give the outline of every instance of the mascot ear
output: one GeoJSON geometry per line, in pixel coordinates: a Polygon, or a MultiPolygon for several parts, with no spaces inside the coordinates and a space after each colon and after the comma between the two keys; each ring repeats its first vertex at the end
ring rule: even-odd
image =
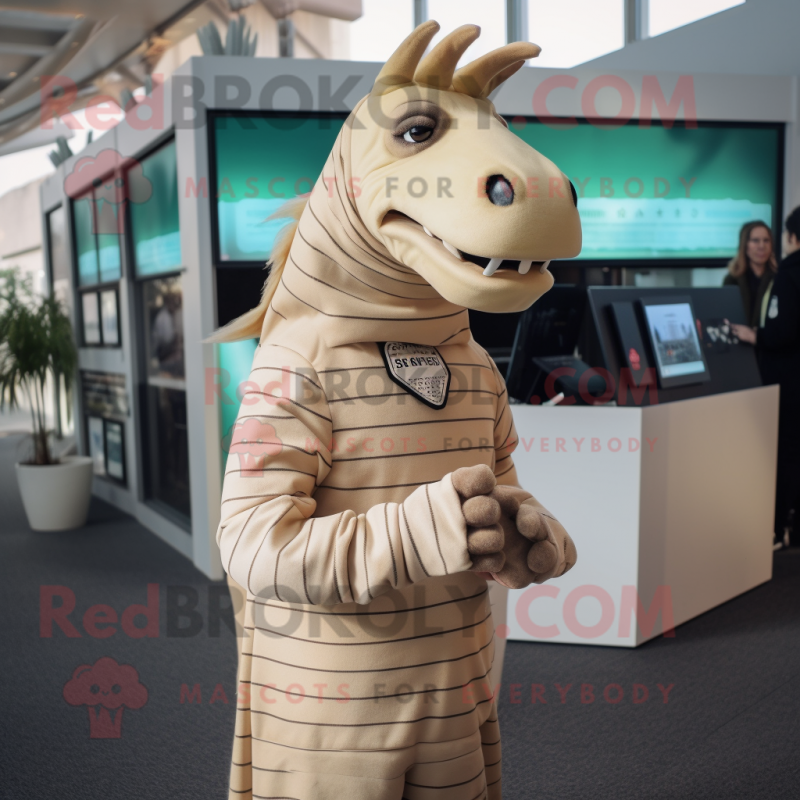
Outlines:
{"type": "Polygon", "coordinates": [[[484,98],[518,70],[527,59],[534,58],[542,51],[538,45],[525,42],[514,42],[492,51],[456,71],[453,77],[453,86],[456,91],[478,98],[484,98]]]}
{"type": "Polygon", "coordinates": [[[429,20],[416,28],[400,45],[384,65],[376,79],[372,92],[378,95],[385,94],[400,85],[411,83],[414,78],[414,73],[426,49],[440,28],[439,24],[434,21],[429,20]]]}

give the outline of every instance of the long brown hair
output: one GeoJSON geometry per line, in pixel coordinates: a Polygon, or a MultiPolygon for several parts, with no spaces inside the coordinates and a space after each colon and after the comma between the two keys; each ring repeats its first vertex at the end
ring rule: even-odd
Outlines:
{"type": "Polygon", "coordinates": [[[769,236],[771,248],[771,253],[767,263],[772,272],[776,274],[778,267],[774,247],[774,243],[771,229],[763,221],[757,220],[744,224],[740,230],[738,251],[736,256],[729,262],[728,269],[731,275],[735,277],[739,277],[746,272],[748,265],[748,259],[746,253],[747,245],[752,231],[757,228],[764,228],[767,232],[769,236]]]}

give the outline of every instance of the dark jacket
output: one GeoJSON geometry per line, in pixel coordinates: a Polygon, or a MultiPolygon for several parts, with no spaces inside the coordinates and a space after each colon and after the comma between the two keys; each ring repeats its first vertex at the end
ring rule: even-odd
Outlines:
{"type": "Polygon", "coordinates": [[[756,327],[760,324],[762,303],[765,295],[768,291],[775,277],[775,273],[767,265],[760,279],[755,299],[752,295],[751,284],[749,277],[749,266],[740,276],[735,277],[729,273],[724,280],[723,285],[733,285],[738,286],[741,294],[747,324],[752,327],[756,327]]]}
{"type": "Polygon", "coordinates": [[[763,326],[758,329],[756,344],[762,378],[765,384],[778,383],[781,388],[781,420],[782,436],[784,426],[800,437],[800,251],[796,251],[781,262],[769,298],[763,326]]]}

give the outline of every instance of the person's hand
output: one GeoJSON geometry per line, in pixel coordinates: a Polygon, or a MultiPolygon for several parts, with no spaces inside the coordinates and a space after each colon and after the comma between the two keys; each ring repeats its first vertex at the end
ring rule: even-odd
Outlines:
{"type": "Polygon", "coordinates": [[[756,330],[746,325],[731,323],[726,319],[725,322],[730,328],[732,332],[740,341],[755,345],[756,341],[756,330]]]}

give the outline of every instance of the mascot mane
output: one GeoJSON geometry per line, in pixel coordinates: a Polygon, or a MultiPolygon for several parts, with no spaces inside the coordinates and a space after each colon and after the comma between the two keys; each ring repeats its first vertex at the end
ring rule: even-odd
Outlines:
{"type": "Polygon", "coordinates": [[[266,266],[269,274],[264,286],[259,304],[252,309],[213,333],[206,341],[213,343],[224,343],[260,337],[265,316],[281,278],[298,226],[300,217],[308,201],[308,197],[296,197],[286,202],[265,221],[286,218],[290,220],[277,234],[269,261],[266,266]]]}

